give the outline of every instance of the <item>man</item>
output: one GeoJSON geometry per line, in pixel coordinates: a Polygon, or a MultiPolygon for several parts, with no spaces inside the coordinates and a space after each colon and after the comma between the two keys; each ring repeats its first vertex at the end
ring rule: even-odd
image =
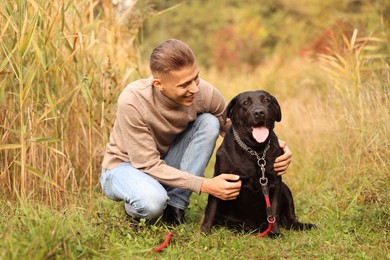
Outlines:
{"type": "MultiPolygon", "coordinates": [[[[126,213],[135,218],[155,219],[163,213],[163,219],[170,224],[178,224],[184,222],[184,211],[189,204],[189,199],[192,192],[201,193],[208,193],[223,200],[234,200],[240,192],[241,182],[235,173],[226,173],[213,178],[204,178],[204,172],[214,149],[219,134],[223,135],[231,123],[224,124],[222,116],[226,103],[220,92],[210,84],[200,78],[193,52],[185,43],[175,39],[169,39],[153,49],[150,60],[151,78],[138,80],[128,85],[119,96],[117,115],[104,158],[102,166],[101,184],[105,195],[114,200],[124,201],[126,213]]],[[[281,146],[285,153],[276,160],[275,169],[280,175],[285,172],[291,160],[291,152],[285,143],[281,141],[281,146]]]]}

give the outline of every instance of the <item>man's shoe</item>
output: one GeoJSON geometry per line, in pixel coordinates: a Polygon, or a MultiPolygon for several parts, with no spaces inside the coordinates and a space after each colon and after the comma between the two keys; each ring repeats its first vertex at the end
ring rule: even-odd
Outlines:
{"type": "Polygon", "coordinates": [[[182,209],[177,208],[170,205],[169,206],[168,204],[163,213],[163,220],[167,223],[174,226],[179,225],[185,222],[184,213],[186,212],[182,209]]]}

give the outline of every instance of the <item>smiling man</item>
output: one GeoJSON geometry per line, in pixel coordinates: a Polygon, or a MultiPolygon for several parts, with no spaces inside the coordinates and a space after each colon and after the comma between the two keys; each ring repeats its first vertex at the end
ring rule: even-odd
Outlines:
{"type": "MultiPolygon", "coordinates": [[[[199,77],[199,71],[192,50],[183,42],[173,38],[162,43],[153,50],[150,60],[151,77],[138,80],[130,84],[123,90],[118,99],[118,109],[114,125],[103,161],[101,179],[102,189],[108,198],[119,201],[124,201],[126,213],[135,218],[155,219],[163,213],[163,219],[170,224],[178,224],[184,222],[184,211],[189,204],[189,199],[192,192],[201,193],[208,193],[223,200],[232,200],[238,196],[241,186],[240,178],[233,173],[225,173],[213,178],[204,178],[204,172],[214,149],[219,133],[223,136],[230,124],[224,124],[222,116],[226,103],[220,92],[213,86],[199,77]]],[[[291,160],[291,152],[282,141],[281,146],[285,152],[275,163],[275,170],[281,174],[285,172],[291,160]]]]}

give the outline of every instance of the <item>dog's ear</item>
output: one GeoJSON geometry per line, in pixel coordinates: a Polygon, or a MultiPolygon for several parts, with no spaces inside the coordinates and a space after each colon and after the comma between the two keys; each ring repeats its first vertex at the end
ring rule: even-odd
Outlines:
{"type": "Polygon", "coordinates": [[[231,116],[233,111],[232,111],[237,102],[237,96],[231,100],[227,106],[222,116],[224,120],[224,124],[226,124],[226,122],[227,118],[231,118],[233,116],[231,116]]]}
{"type": "Polygon", "coordinates": [[[271,96],[272,102],[276,110],[275,117],[276,115],[275,120],[278,122],[280,122],[282,118],[281,109],[279,104],[277,100],[274,96],[271,96]]]}

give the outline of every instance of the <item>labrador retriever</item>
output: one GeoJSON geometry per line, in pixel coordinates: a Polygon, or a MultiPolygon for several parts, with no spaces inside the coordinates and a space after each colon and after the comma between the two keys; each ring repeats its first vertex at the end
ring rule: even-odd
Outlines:
{"type": "Polygon", "coordinates": [[[312,224],[299,222],[295,214],[294,204],[291,191],[274,170],[274,159],[283,153],[279,145],[277,137],[273,130],[275,122],[281,122],[281,110],[276,98],[265,91],[248,91],[239,94],[231,100],[224,113],[224,120],[230,119],[233,123],[227,132],[221,145],[217,151],[214,176],[224,173],[233,173],[239,175],[242,182],[242,186],[238,197],[234,200],[225,201],[209,195],[205,214],[201,228],[202,233],[210,234],[212,226],[225,226],[247,232],[256,231],[264,231],[267,227],[267,220],[270,216],[270,211],[266,209],[266,202],[261,186],[267,186],[273,215],[275,222],[272,230],[267,236],[275,237],[280,235],[280,226],[288,229],[299,230],[306,230],[316,227],[312,224]]]}

